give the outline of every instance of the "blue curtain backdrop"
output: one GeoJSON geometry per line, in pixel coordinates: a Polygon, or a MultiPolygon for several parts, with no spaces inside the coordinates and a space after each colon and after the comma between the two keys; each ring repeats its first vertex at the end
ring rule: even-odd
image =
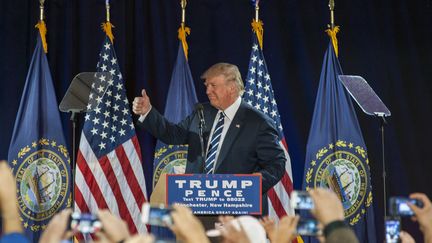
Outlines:
{"type": "MultiPolygon", "coordinates": [[[[339,45],[339,61],[343,66],[345,74],[355,74],[363,76],[392,111],[392,116],[386,129],[386,152],[389,195],[404,195],[414,191],[422,191],[432,197],[432,189],[427,177],[432,168],[432,160],[429,155],[432,133],[431,123],[432,95],[432,0],[386,0],[336,1],[336,23],[342,27],[338,35],[339,45]]],[[[327,48],[328,38],[324,31],[329,20],[328,1],[272,0],[261,0],[260,5],[260,17],[264,23],[264,51],[280,111],[292,161],[295,188],[301,188],[305,157],[305,150],[321,68],[323,54],[327,48]]],[[[114,25],[115,46],[130,99],[139,94],[142,88],[146,88],[153,104],[160,112],[164,109],[170,78],[178,48],[177,30],[180,20],[180,0],[112,0],[111,5],[111,20],[114,25]]],[[[192,29],[189,39],[189,61],[199,101],[206,101],[205,89],[199,77],[206,68],[217,62],[224,61],[237,64],[245,78],[250,54],[250,23],[255,13],[249,0],[189,0],[187,6],[186,24],[192,29]]],[[[100,0],[46,0],[48,57],[58,100],[61,100],[72,78],[79,72],[93,71],[98,58],[99,45],[105,36],[99,26],[105,19],[104,1],[100,0]]],[[[34,28],[39,16],[38,0],[0,0],[0,107],[2,114],[0,121],[0,158],[6,158],[15,119],[37,33],[34,28]]],[[[371,168],[378,239],[382,239],[382,212],[381,153],[378,121],[361,113],[356,107],[358,117],[368,151],[371,168]]],[[[138,131],[145,163],[146,179],[151,178],[155,140],[143,130],[138,131]]],[[[63,124],[67,142],[71,143],[71,126],[68,114],[62,114],[63,124]]],[[[418,236],[415,225],[406,220],[402,226],[418,236]]],[[[146,188],[151,188],[150,180],[146,188]]]]}

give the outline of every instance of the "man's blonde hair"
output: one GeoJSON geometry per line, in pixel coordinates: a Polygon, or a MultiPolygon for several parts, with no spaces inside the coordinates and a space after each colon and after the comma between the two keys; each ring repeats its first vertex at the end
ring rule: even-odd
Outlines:
{"type": "Polygon", "coordinates": [[[218,63],[213,65],[208,69],[201,75],[201,79],[207,80],[206,79],[215,77],[221,75],[223,75],[226,81],[229,82],[234,82],[237,88],[239,97],[240,96],[242,96],[244,92],[244,85],[241,76],[240,72],[237,66],[232,64],[226,63],[218,63]]]}

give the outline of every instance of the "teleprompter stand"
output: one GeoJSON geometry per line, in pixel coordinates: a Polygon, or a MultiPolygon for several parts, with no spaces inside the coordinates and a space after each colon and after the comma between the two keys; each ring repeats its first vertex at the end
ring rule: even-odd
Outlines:
{"type": "Polygon", "coordinates": [[[380,122],[381,141],[382,153],[382,165],[383,191],[384,213],[384,219],[387,215],[387,213],[386,206],[387,208],[386,197],[386,177],[385,154],[385,137],[384,128],[387,123],[385,118],[391,116],[391,112],[390,111],[376,94],[372,88],[369,85],[365,79],[360,76],[344,75],[339,75],[340,80],[354,100],[355,100],[364,113],[378,118],[380,122]]]}
{"type": "MultiPolygon", "coordinates": [[[[98,105],[97,104],[95,99],[89,99],[91,93],[97,94],[101,97],[105,94],[106,88],[109,86],[106,84],[102,86],[102,82],[100,78],[103,76],[105,81],[111,79],[110,73],[100,72],[84,72],[78,74],[74,77],[59,106],[59,110],[68,113],[72,113],[70,118],[73,127],[72,134],[72,156],[71,167],[72,181],[71,185],[72,201],[75,199],[74,188],[75,179],[76,159],[76,129],[79,113],[86,112],[98,105]],[[97,87],[104,87],[98,90],[97,87]]],[[[73,207],[74,209],[74,202],[73,207]]]]}

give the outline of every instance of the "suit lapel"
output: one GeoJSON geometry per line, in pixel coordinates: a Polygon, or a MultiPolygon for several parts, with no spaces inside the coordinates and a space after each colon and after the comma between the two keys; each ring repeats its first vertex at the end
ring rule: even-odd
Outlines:
{"type": "Polygon", "coordinates": [[[232,146],[233,142],[234,142],[243,126],[244,121],[245,111],[243,101],[242,102],[233,119],[223,141],[222,146],[219,153],[215,168],[215,172],[217,170],[226,156],[232,146]]]}

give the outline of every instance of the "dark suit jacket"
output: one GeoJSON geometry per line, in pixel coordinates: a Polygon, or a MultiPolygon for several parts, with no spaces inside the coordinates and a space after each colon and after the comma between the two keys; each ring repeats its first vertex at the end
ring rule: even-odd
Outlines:
{"type": "MultiPolygon", "coordinates": [[[[282,149],[278,143],[278,136],[273,121],[264,114],[242,101],[240,106],[232,121],[223,141],[215,167],[214,174],[248,174],[258,172],[262,174],[262,185],[263,195],[281,179],[285,170],[285,164],[286,158],[282,149]]],[[[157,138],[167,144],[189,144],[186,169],[186,173],[203,173],[204,164],[204,160],[201,155],[201,148],[198,130],[199,124],[199,119],[197,114],[193,113],[178,124],[173,124],[167,121],[156,109],[152,108],[144,121],[138,125],[143,127],[157,138]]],[[[204,149],[207,145],[213,123],[218,110],[208,103],[203,104],[205,121],[206,126],[204,130],[204,149]]],[[[267,200],[263,197],[263,213],[266,213],[267,200]]]]}

